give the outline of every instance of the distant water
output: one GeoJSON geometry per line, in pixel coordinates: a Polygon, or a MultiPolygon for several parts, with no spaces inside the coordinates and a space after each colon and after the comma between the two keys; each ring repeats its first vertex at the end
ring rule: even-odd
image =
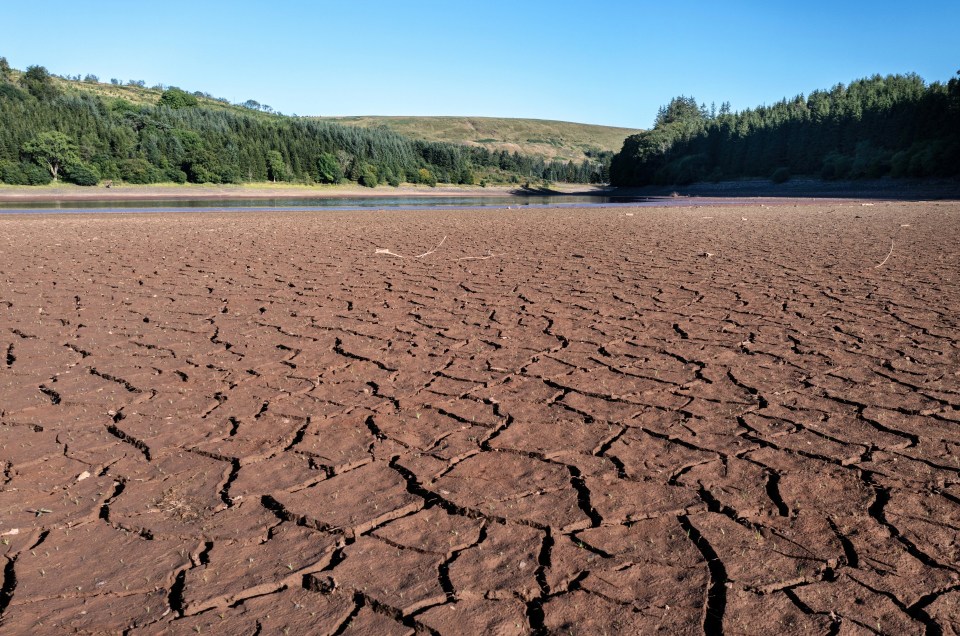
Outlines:
{"type": "Polygon", "coordinates": [[[150,213],[173,212],[224,212],[341,211],[379,209],[405,210],[478,208],[505,209],[558,207],[670,207],[756,205],[762,202],[769,206],[796,202],[804,199],[782,199],[758,197],[682,196],[678,197],[656,196],[638,197],[595,195],[505,195],[501,196],[402,196],[221,199],[176,200],[162,199],[140,200],[99,200],[22,202],[0,201],[0,214],[49,213],[150,213]]]}
{"type": "Polygon", "coordinates": [[[145,200],[0,202],[0,214],[31,213],[111,213],[217,211],[256,212],[287,211],[338,211],[372,209],[430,209],[484,208],[503,209],[525,207],[578,207],[647,206],[712,204],[725,202],[712,200],[660,197],[624,197],[596,195],[533,195],[529,196],[448,197],[407,197],[301,198],[210,200],[145,200]]]}

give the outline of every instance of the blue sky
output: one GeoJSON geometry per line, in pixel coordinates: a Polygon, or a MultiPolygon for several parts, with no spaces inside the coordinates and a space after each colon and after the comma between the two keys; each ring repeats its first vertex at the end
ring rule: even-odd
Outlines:
{"type": "Polygon", "coordinates": [[[252,98],[290,115],[455,115],[529,117],[644,128],[651,126],[657,108],[677,95],[692,95],[705,103],[728,101],[738,110],[874,74],[916,72],[928,81],[949,79],[960,67],[960,1],[793,2],[767,2],[523,1],[456,2],[428,1],[273,2],[170,0],[161,3],[102,0],[98,2],[50,1],[5,3],[0,24],[0,52],[16,69],[39,63],[58,75],[97,74],[102,81],[134,79],[204,91],[237,103],[252,98]]]}

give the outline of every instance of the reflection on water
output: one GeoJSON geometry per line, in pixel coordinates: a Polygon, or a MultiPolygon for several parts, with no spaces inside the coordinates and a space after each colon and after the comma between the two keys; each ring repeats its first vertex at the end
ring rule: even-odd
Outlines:
{"type": "Polygon", "coordinates": [[[305,211],[379,209],[412,209],[497,208],[504,209],[522,207],[580,207],[641,206],[712,205],[732,202],[725,200],[654,197],[632,197],[593,195],[521,195],[475,197],[468,196],[452,197],[439,196],[421,197],[292,198],[272,199],[192,200],[147,200],[0,202],[0,214],[56,212],[126,212],[231,211],[305,211]]]}

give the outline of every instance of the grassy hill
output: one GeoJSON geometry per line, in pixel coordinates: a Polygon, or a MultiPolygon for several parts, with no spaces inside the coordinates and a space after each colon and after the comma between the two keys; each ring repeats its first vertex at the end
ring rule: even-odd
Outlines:
{"type": "MultiPolygon", "coordinates": [[[[90,93],[108,101],[115,99],[122,99],[138,106],[153,106],[157,104],[164,91],[162,87],[150,87],[126,84],[116,84],[68,79],[52,76],[53,81],[64,94],[90,93]]],[[[218,99],[206,94],[192,93],[197,97],[199,105],[209,108],[221,109],[248,114],[269,114],[232,104],[224,99],[218,99]]],[[[19,79],[20,73],[15,70],[12,78],[15,83],[19,79]]]]}
{"type": "Polygon", "coordinates": [[[412,138],[466,144],[529,155],[539,155],[549,159],[583,161],[589,152],[604,151],[616,152],[621,149],[625,138],[641,131],[634,129],[545,120],[483,117],[416,117],[353,116],[349,117],[326,117],[321,119],[348,125],[371,128],[384,127],[412,138]]]}
{"type": "MultiPolygon", "coordinates": [[[[595,159],[598,152],[619,152],[626,137],[642,131],[635,129],[536,119],[449,116],[440,117],[350,116],[346,117],[309,117],[315,119],[365,128],[385,128],[412,139],[462,144],[486,148],[492,151],[504,150],[530,156],[541,156],[549,160],[573,160],[578,163],[589,158],[595,159]]],[[[54,83],[65,93],[91,93],[108,100],[119,98],[137,105],[157,105],[164,88],[67,79],[52,76],[54,83]]],[[[195,93],[201,106],[270,117],[268,113],[243,107],[211,96],[195,93]]],[[[19,79],[20,71],[13,70],[11,79],[15,82],[19,79]]]]}
{"type": "Polygon", "coordinates": [[[606,183],[611,157],[632,130],[551,121],[484,118],[332,118],[285,116],[253,100],[237,105],[202,92],[189,93],[172,87],[147,87],[140,81],[102,83],[95,76],[56,77],[39,65],[18,72],[0,58],[0,182],[17,185],[37,185],[61,178],[79,185],[93,185],[103,180],[140,184],[167,182],[229,184],[252,182],[336,183],[345,180],[367,186],[413,184],[606,183]]]}

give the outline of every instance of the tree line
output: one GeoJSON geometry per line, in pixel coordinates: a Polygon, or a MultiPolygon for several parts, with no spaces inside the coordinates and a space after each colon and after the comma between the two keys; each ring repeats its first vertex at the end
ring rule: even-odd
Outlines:
{"type": "Polygon", "coordinates": [[[107,99],[87,90],[64,91],[44,67],[32,66],[22,73],[16,72],[0,56],[0,183],[35,185],[61,179],[86,186],[109,180],[140,184],[163,182],[224,183],[287,181],[311,184],[350,181],[371,187],[383,183],[398,186],[401,182],[469,184],[490,182],[529,183],[555,181],[586,183],[607,181],[612,154],[601,154],[578,164],[464,145],[411,139],[385,129],[367,129],[252,110],[249,106],[235,107],[202,104],[195,95],[172,87],[163,91],[156,105],[135,104],[119,98],[107,99]]]}
{"type": "Polygon", "coordinates": [[[677,97],[659,111],[653,128],[626,139],[622,150],[613,157],[610,169],[610,182],[616,186],[681,185],[701,181],[760,177],[782,182],[794,175],[816,176],[826,179],[849,179],[890,177],[951,177],[960,174],[960,78],[928,84],[915,74],[870,77],[780,102],[734,113],[726,102],[718,112],[688,96],[677,97]]]}

